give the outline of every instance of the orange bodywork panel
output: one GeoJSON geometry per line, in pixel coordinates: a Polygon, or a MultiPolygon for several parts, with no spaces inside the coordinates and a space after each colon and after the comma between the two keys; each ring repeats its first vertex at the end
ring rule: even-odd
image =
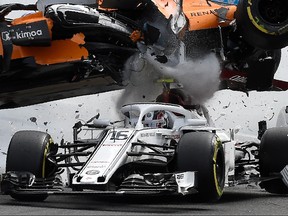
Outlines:
{"type": "Polygon", "coordinates": [[[158,9],[167,19],[176,12],[177,5],[175,1],[173,0],[152,0],[157,7],[158,9]]]}
{"type": "Polygon", "coordinates": [[[12,47],[14,48],[13,52],[12,59],[22,58],[32,56],[34,57],[37,64],[43,65],[60,63],[67,62],[75,61],[80,60],[83,56],[84,58],[88,56],[88,52],[84,47],[80,47],[78,42],[73,41],[73,38],[85,37],[81,34],[76,34],[72,39],[62,40],[56,40],[51,42],[51,46],[45,47],[32,47],[16,46],[12,47]]]}
{"type": "MultiPolygon", "coordinates": [[[[211,2],[208,4],[206,0],[183,0],[183,4],[182,8],[185,15],[187,19],[188,25],[188,31],[207,29],[212,28],[216,28],[219,26],[227,26],[234,18],[234,14],[237,7],[234,5],[222,5],[211,2]],[[226,22],[220,22],[219,16],[216,11],[222,8],[227,9],[226,17],[225,18],[226,22]]],[[[156,4],[158,8],[165,17],[168,18],[176,12],[177,5],[174,0],[151,0],[156,4]]]]}
{"type": "MultiPolygon", "coordinates": [[[[234,19],[234,14],[236,10],[237,6],[235,5],[229,5],[219,4],[211,2],[207,3],[207,0],[183,0],[182,10],[186,17],[188,23],[187,27],[189,31],[198,30],[208,29],[213,28],[228,26],[230,22],[234,19]],[[227,9],[227,13],[223,19],[219,20],[219,15],[217,11],[223,9],[227,9]]],[[[172,15],[176,13],[177,9],[177,3],[173,0],[151,0],[157,7],[160,12],[168,19],[172,15]]],[[[117,8],[102,8],[101,6],[104,2],[109,1],[113,5],[110,0],[98,0],[99,8],[107,10],[117,10],[117,8]]]]}
{"type": "Polygon", "coordinates": [[[193,0],[187,1],[183,0],[183,11],[188,20],[189,24],[189,31],[213,28],[217,28],[219,26],[228,26],[230,22],[234,19],[234,14],[236,10],[237,7],[234,5],[221,5],[211,2],[209,2],[210,6],[207,4],[206,0],[193,0]],[[224,8],[228,10],[227,11],[225,19],[226,21],[222,20],[223,22],[220,21],[217,12],[220,8],[224,8]]]}
{"type": "MultiPolygon", "coordinates": [[[[81,33],[79,33],[74,35],[71,39],[59,40],[52,40],[50,46],[19,46],[13,45],[12,60],[22,58],[33,56],[37,64],[43,65],[60,63],[81,60],[81,58],[85,58],[89,55],[87,49],[82,46],[85,42],[84,40],[85,36],[81,33]]],[[[50,34],[52,39],[52,32],[53,22],[51,19],[44,17],[42,12],[36,12],[13,20],[12,25],[27,24],[39,21],[46,20],[50,34]]],[[[0,39],[0,55],[3,55],[3,47],[0,39]]]]}

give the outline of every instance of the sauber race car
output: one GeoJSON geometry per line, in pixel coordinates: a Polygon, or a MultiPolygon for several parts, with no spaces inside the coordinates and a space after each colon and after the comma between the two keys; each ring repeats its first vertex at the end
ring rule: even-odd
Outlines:
{"type": "Polygon", "coordinates": [[[86,122],[79,121],[73,127],[73,142],[62,141],[58,144],[54,143],[50,135],[46,132],[25,130],[16,132],[12,138],[7,152],[6,171],[2,177],[1,189],[3,193],[9,195],[17,200],[30,200],[43,201],[52,193],[57,194],[67,192],[68,188],[72,189],[71,193],[86,193],[124,195],[138,194],[143,195],[164,195],[175,194],[191,196],[197,196],[204,201],[216,201],[220,199],[226,187],[230,187],[241,184],[259,183],[262,188],[271,193],[282,194],[288,194],[288,148],[287,127],[273,128],[267,129],[262,121],[260,125],[259,142],[240,142],[233,138],[234,136],[233,130],[224,130],[214,127],[205,106],[195,105],[184,106],[167,103],[155,102],[143,103],[126,104],[121,108],[122,120],[112,122],[101,118],[97,115],[86,122]],[[67,185],[62,186],[59,176],[67,174],[67,185]]]}
{"type": "Polygon", "coordinates": [[[129,77],[124,76],[125,64],[130,57],[145,58],[146,53],[152,56],[155,61],[171,66],[179,64],[186,59],[200,59],[208,53],[215,53],[221,63],[222,72],[219,77],[219,89],[227,88],[244,91],[251,90],[264,90],[287,89],[288,83],[273,79],[281,58],[281,48],[286,47],[288,43],[288,2],[284,0],[145,0],[74,0],[60,1],[39,0],[35,5],[7,4],[0,6],[1,29],[0,62],[0,108],[24,106],[59,99],[120,89],[124,89],[129,77]],[[18,18],[9,19],[9,12],[19,10],[30,12],[18,18]]]}

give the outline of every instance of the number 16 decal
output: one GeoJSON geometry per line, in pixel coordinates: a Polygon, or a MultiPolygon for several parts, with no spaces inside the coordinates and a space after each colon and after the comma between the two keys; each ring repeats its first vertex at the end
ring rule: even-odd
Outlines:
{"type": "Polygon", "coordinates": [[[128,138],[129,131],[110,131],[110,133],[112,133],[110,140],[124,140],[128,138]]]}

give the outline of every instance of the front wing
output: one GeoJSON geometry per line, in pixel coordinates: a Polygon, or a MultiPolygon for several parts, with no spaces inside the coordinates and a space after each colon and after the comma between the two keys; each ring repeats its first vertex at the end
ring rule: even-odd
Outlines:
{"type": "Polygon", "coordinates": [[[197,172],[188,171],[186,172],[159,174],[162,176],[170,176],[171,182],[168,182],[158,185],[157,184],[153,185],[153,178],[160,176],[156,174],[155,175],[151,174],[147,177],[146,181],[146,185],[143,185],[143,182],[139,183],[134,183],[133,187],[124,187],[118,190],[93,190],[93,185],[90,185],[91,189],[85,190],[78,190],[74,188],[72,190],[68,187],[64,187],[60,185],[54,185],[53,178],[45,179],[37,179],[32,173],[26,172],[9,172],[2,175],[1,188],[1,193],[9,195],[18,194],[29,194],[33,195],[38,194],[62,194],[81,193],[105,195],[115,195],[119,194],[123,195],[127,194],[148,194],[180,194],[184,195],[197,193],[197,172]]]}

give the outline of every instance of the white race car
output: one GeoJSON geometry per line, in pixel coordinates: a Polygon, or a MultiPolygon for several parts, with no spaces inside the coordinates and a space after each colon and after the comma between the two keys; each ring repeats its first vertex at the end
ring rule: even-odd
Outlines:
{"type": "Polygon", "coordinates": [[[32,200],[43,201],[52,193],[62,193],[67,188],[71,188],[77,194],[85,191],[100,194],[181,194],[191,196],[198,196],[204,201],[216,201],[220,199],[226,187],[230,187],[241,184],[257,183],[268,192],[279,194],[288,193],[288,127],[280,127],[260,130],[259,137],[260,142],[238,142],[233,139],[233,130],[228,131],[214,127],[207,110],[204,106],[195,105],[188,107],[165,103],[135,103],[126,105],[121,108],[123,120],[115,122],[99,119],[99,115],[92,118],[84,124],[80,122],[76,123],[73,128],[74,135],[72,143],[63,141],[59,144],[55,144],[48,133],[37,131],[19,131],[15,133],[11,140],[7,154],[6,172],[2,175],[1,189],[3,194],[10,195],[17,200],[32,200]],[[66,169],[68,180],[65,186],[59,184],[59,178],[66,169]]]}

